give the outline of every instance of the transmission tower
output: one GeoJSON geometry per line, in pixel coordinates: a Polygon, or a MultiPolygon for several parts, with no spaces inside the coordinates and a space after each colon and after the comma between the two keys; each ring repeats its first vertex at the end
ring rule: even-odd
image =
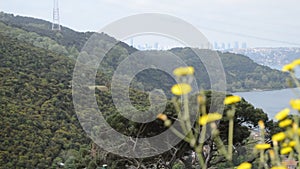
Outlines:
{"type": "Polygon", "coordinates": [[[53,0],[53,5],[54,3],[53,10],[53,19],[52,26],[52,30],[56,31],[60,31],[61,29],[59,13],[58,0],[53,0]]]}

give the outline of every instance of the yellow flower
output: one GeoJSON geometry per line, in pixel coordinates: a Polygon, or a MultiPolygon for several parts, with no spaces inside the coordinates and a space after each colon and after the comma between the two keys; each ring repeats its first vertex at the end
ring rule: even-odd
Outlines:
{"type": "Polygon", "coordinates": [[[280,132],[275,134],[272,136],[272,141],[277,141],[278,142],[284,140],[286,136],[284,132],[280,132]]]}
{"type": "Polygon", "coordinates": [[[287,64],[283,66],[282,71],[284,72],[293,71],[296,65],[297,64],[291,63],[289,64],[287,64]]]}
{"type": "Polygon", "coordinates": [[[202,125],[206,125],[208,123],[219,120],[222,118],[222,114],[216,113],[210,113],[205,115],[204,115],[199,118],[199,124],[202,125]]]}
{"type": "Polygon", "coordinates": [[[229,96],[224,99],[224,104],[227,105],[239,102],[241,101],[241,97],[239,96],[229,96]]]}
{"type": "Polygon", "coordinates": [[[205,104],[206,99],[205,96],[200,95],[197,97],[197,101],[201,104],[205,104]]]}
{"type": "Polygon", "coordinates": [[[272,147],[271,146],[270,144],[256,144],[255,147],[255,149],[262,150],[268,149],[272,147]]]}
{"type": "Polygon", "coordinates": [[[181,84],[177,84],[173,86],[171,90],[174,95],[180,95],[189,94],[187,93],[191,92],[192,89],[190,85],[185,83],[179,83],[181,84]]]}
{"type": "Polygon", "coordinates": [[[297,59],[293,61],[292,64],[296,65],[300,65],[300,59],[297,59]]]}
{"type": "Polygon", "coordinates": [[[290,147],[294,147],[296,145],[296,141],[290,141],[289,144],[290,147]]]}
{"type": "Polygon", "coordinates": [[[293,149],[290,147],[284,147],[286,148],[282,148],[280,151],[280,154],[284,155],[290,153],[293,149]]]}
{"type": "Polygon", "coordinates": [[[274,150],[269,150],[269,152],[271,159],[275,159],[275,154],[274,150]]]}
{"type": "Polygon", "coordinates": [[[190,66],[188,67],[182,67],[176,68],[173,72],[173,74],[179,77],[179,76],[183,76],[190,75],[194,74],[194,68],[190,66]]]}
{"type": "Polygon", "coordinates": [[[283,142],[281,146],[283,147],[287,147],[288,145],[288,143],[284,142],[284,144],[283,142]]]}
{"type": "Polygon", "coordinates": [[[171,120],[168,120],[168,119],[164,121],[164,125],[167,127],[168,127],[172,124],[171,120]]]}
{"type": "Polygon", "coordinates": [[[245,162],[241,163],[236,169],[251,169],[252,166],[251,163],[245,162]]]}
{"type": "Polygon", "coordinates": [[[291,99],[290,102],[291,107],[296,110],[300,110],[300,99],[291,99]]]}
{"type": "Polygon", "coordinates": [[[275,166],[270,169],[289,169],[287,167],[283,166],[275,166]]]}
{"type": "Polygon", "coordinates": [[[258,124],[260,128],[260,129],[264,129],[265,127],[263,120],[259,120],[258,124]]]}
{"type": "Polygon", "coordinates": [[[290,109],[286,108],[282,110],[276,114],[275,118],[279,121],[285,119],[288,115],[290,111],[290,109]]]}
{"type": "Polygon", "coordinates": [[[161,113],[160,112],[157,116],[157,118],[163,121],[166,121],[168,119],[166,115],[161,113]]]}
{"type": "Polygon", "coordinates": [[[290,119],[286,119],[280,122],[279,123],[279,127],[283,128],[291,125],[293,121],[290,119]]]}

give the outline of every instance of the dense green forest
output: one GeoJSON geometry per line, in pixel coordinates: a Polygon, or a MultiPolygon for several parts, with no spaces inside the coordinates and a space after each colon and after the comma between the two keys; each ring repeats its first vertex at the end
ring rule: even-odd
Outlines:
{"type": "Polygon", "coordinates": [[[70,87],[71,75],[74,62],[63,56],[58,56],[50,52],[25,43],[21,43],[16,39],[12,39],[0,34],[0,53],[1,67],[0,71],[1,77],[0,87],[1,103],[1,142],[1,157],[0,166],[7,168],[31,168],[34,166],[41,168],[49,167],[54,157],[58,155],[63,149],[79,148],[84,143],[88,143],[88,139],[84,135],[73,111],[71,90],[70,87]]]}
{"type": "MultiPolygon", "coordinates": [[[[119,157],[104,151],[92,143],[80,126],[75,113],[72,101],[72,92],[71,85],[76,56],[92,33],[80,33],[64,27],[61,32],[51,32],[50,27],[50,22],[27,17],[15,16],[1,12],[0,18],[0,114],[2,118],[0,122],[0,168],[56,168],[59,162],[65,163],[65,168],[82,168],[86,167],[90,169],[100,167],[102,163],[107,163],[111,166],[122,168],[126,165],[137,165],[142,164],[146,166],[154,164],[158,161],[165,165],[174,164],[189,152],[190,147],[183,142],[179,143],[177,152],[174,159],[174,152],[170,151],[160,156],[146,159],[130,159],[119,157]]],[[[286,87],[285,82],[286,74],[257,64],[245,56],[228,53],[219,53],[224,66],[228,84],[228,90],[235,91],[258,89],[277,89],[286,87]]],[[[99,107],[112,127],[126,135],[135,136],[142,127],[143,132],[139,133],[139,137],[150,137],[166,130],[161,121],[156,120],[146,125],[132,122],[121,116],[113,105],[110,91],[103,92],[96,89],[97,102],[99,107]]],[[[140,110],[149,108],[148,93],[139,90],[141,85],[145,91],[150,91],[158,84],[162,83],[167,92],[174,82],[167,74],[156,70],[147,70],[140,73],[133,81],[134,86],[130,91],[130,97],[133,105],[140,110]]],[[[254,127],[257,125],[258,118],[264,120],[268,126],[270,131],[274,127],[274,123],[268,120],[267,115],[259,109],[255,108],[244,100],[238,106],[235,127],[239,129],[235,131],[235,145],[243,145],[250,133],[249,128],[242,124],[247,123],[254,127]]],[[[136,50],[121,42],[107,54],[97,74],[96,84],[109,86],[112,73],[121,61],[136,50]]],[[[177,48],[169,51],[181,57],[190,65],[195,67],[197,72],[203,72],[197,81],[204,89],[209,89],[209,80],[201,63],[190,48],[177,48]]],[[[100,43],[104,45],[117,43],[115,39],[105,34],[98,34],[105,39],[100,43]]],[[[168,116],[176,118],[174,108],[169,101],[165,112],[168,116]]],[[[225,134],[227,127],[225,121],[220,124],[225,134]]],[[[208,54],[210,50],[203,50],[199,53],[208,54]]],[[[209,159],[212,164],[218,159],[209,159]]],[[[212,93],[206,92],[208,99],[212,93]]],[[[226,133],[222,138],[226,140],[226,133]]],[[[207,144],[213,146],[212,141],[207,144]]]]}
{"type": "MultiPolygon", "coordinates": [[[[0,27],[1,32],[11,37],[16,37],[20,40],[51,51],[61,55],[64,55],[75,59],[87,40],[89,39],[94,32],[89,32],[83,33],[75,31],[65,27],[63,27],[61,32],[50,31],[51,23],[40,19],[12,15],[1,12],[0,15],[0,27]]],[[[229,53],[222,53],[218,52],[224,67],[227,83],[227,90],[234,92],[238,91],[261,90],[281,89],[287,87],[286,81],[287,74],[271,68],[257,64],[247,57],[246,56],[229,53]]],[[[118,42],[113,38],[103,33],[99,33],[99,38],[101,41],[99,47],[97,47],[100,51],[113,44],[117,44],[106,56],[99,67],[101,71],[111,76],[113,71],[116,69],[120,62],[130,54],[138,50],[122,42],[118,42]]],[[[202,88],[207,89],[211,88],[208,75],[201,61],[193,51],[200,49],[180,48],[176,48],[169,51],[183,59],[186,63],[195,67],[197,71],[201,73],[198,77],[196,74],[197,82],[202,88]]],[[[145,70],[137,75],[133,82],[138,86],[146,86],[146,90],[150,90],[154,88],[159,84],[161,86],[165,86],[165,91],[175,82],[164,73],[156,70],[145,70]],[[163,76],[159,79],[152,79],[152,77],[158,77],[163,76]]],[[[207,55],[211,55],[212,51],[206,50],[202,50],[196,54],[207,55]]],[[[163,57],[163,53],[157,53],[163,57]]]]}
{"type": "MultiPolygon", "coordinates": [[[[259,65],[250,59],[246,56],[229,53],[225,53],[217,52],[222,62],[225,71],[227,84],[227,90],[232,92],[258,89],[265,90],[275,89],[279,89],[287,87],[286,78],[287,80],[287,74],[282,72],[278,70],[272,69],[266,66],[259,65]]],[[[201,72],[201,77],[205,70],[201,70],[204,66],[193,50],[198,50],[200,49],[192,49],[186,48],[180,49],[172,49],[171,51],[180,56],[185,60],[187,64],[193,66],[201,72]]],[[[201,50],[196,54],[200,55],[207,56],[213,55],[211,50],[201,50]]],[[[198,80],[198,85],[208,80],[206,76],[198,80]]],[[[208,84],[203,84],[205,89],[209,89],[211,87],[206,85],[208,84]]]]}

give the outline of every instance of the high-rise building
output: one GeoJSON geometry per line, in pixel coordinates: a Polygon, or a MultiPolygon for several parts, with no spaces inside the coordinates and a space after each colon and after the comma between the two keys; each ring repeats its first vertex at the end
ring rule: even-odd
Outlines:
{"type": "Polygon", "coordinates": [[[133,48],[134,45],[133,38],[131,38],[130,40],[130,44],[133,48]]]}
{"type": "Polygon", "coordinates": [[[227,49],[231,49],[231,44],[229,42],[227,45],[227,49]]]}
{"type": "Polygon", "coordinates": [[[154,45],[154,49],[157,50],[158,50],[158,42],[155,42],[154,45]]]}
{"type": "Polygon", "coordinates": [[[239,49],[239,42],[237,41],[235,41],[234,46],[235,49],[239,49]]]}
{"type": "Polygon", "coordinates": [[[218,43],[216,42],[214,42],[214,49],[219,49],[218,43]]]}
{"type": "Polygon", "coordinates": [[[226,49],[225,43],[222,43],[222,48],[223,50],[226,49]]]}
{"type": "Polygon", "coordinates": [[[245,49],[247,48],[247,43],[245,42],[242,43],[242,48],[245,49]]]}

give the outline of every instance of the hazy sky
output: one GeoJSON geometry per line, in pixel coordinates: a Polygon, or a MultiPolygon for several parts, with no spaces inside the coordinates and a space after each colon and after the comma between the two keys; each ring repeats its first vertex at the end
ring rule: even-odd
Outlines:
{"type": "MultiPolygon", "coordinates": [[[[300,1],[298,0],[204,0],[131,0],[87,0],[83,1],[65,0],[60,0],[59,4],[60,10],[60,19],[62,24],[75,30],[84,31],[90,30],[95,31],[112,22],[121,18],[135,14],[150,12],[168,14],[182,19],[196,26],[212,43],[215,42],[233,43],[237,41],[241,43],[246,42],[250,47],[259,46],[295,46],[300,47],[300,1]]],[[[0,10],[5,12],[45,19],[51,21],[52,17],[53,0],[0,0],[0,10]]]]}

